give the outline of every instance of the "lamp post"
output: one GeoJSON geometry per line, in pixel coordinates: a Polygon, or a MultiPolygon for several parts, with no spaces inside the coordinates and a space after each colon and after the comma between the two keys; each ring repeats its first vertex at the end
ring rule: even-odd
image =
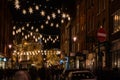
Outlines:
{"type": "MultiPolygon", "coordinates": [[[[74,47],[73,45],[74,49],[73,48],[74,51],[74,56],[75,54],[76,55],[76,45],[77,37],[75,36],[73,37],[74,47]]],[[[74,69],[76,66],[76,56],[75,56],[74,60],[74,69]]]]}
{"type": "Polygon", "coordinates": [[[12,49],[12,44],[10,44],[8,45],[9,51],[9,55],[11,58],[11,68],[13,65],[12,60],[13,62],[12,57],[11,51],[12,49]]]}
{"type": "Polygon", "coordinates": [[[10,50],[12,47],[12,45],[10,44],[8,46],[10,50]]]}
{"type": "Polygon", "coordinates": [[[10,58],[11,56],[12,44],[10,44],[8,45],[9,51],[8,49],[9,53],[10,58]]]}
{"type": "Polygon", "coordinates": [[[77,37],[75,36],[73,37],[74,47],[74,52],[76,52],[76,43],[75,43],[77,39],[77,37]]]}

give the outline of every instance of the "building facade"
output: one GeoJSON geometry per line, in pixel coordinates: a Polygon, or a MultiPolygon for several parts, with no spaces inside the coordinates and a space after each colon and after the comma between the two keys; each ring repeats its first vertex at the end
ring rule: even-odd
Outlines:
{"type": "MultiPolygon", "coordinates": [[[[109,51],[110,49],[109,44],[110,42],[109,37],[110,39],[109,32],[109,0],[77,0],[76,3],[76,15],[73,17],[74,19],[75,20],[71,21],[70,32],[71,33],[70,36],[71,39],[70,40],[68,39],[70,43],[68,47],[70,48],[72,53],[76,56],[74,63],[75,64],[75,68],[80,68],[82,66],[84,68],[94,69],[99,68],[110,67],[111,63],[111,59],[110,61],[111,56],[109,51]],[[97,38],[97,32],[100,27],[104,28],[107,36],[105,41],[103,42],[99,42],[99,40],[97,38]],[[80,61],[80,58],[77,57],[77,55],[81,55],[79,54],[84,54],[86,55],[86,59],[84,63],[84,61],[80,61]],[[76,64],[80,63],[78,64],[80,65],[76,65],[76,64]],[[73,39],[77,38],[76,39],[76,40],[73,39]]],[[[65,41],[65,39],[62,40],[65,41]]]]}
{"type": "Polygon", "coordinates": [[[111,27],[110,32],[110,34],[111,38],[110,36],[111,46],[111,53],[112,67],[113,68],[117,67],[120,68],[120,53],[119,55],[120,51],[120,35],[119,37],[120,33],[120,1],[118,0],[110,0],[110,29],[111,27]]]}
{"type": "Polygon", "coordinates": [[[108,48],[109,42],[109,0],[88,0],[87,3],[86,16],[87,14],[87,23],[86,21],[87,25],[86,27],[87,29],[86,33],[87,32],[86,38],[87,40],[86,44],[87,42],[87,48],[89,52],[90,55],[92,55],[90,59],[92,59],[87,61],[91,61],[87,63],[89,64],[85,64],[89,66],[89,68],[100,68],[109,67],[110,62],[109,57],[110,59],[109,46],[108,48]],[[100,27],[104,28],[105,31],[107,36],[106,35],[106,39],[105,42],[100,42],[97,37],[97,33],[100,27]]]}
{"type": "MultiPolygon", "coordinates": [[[[2,55],[4,57],[9,57],[10,55],[10,49],[9,45],[12,44],[12,39],[11,41],[12,35],[12,28],[11,23],[12,19],[11,14],[9,10],[8,4],[6,0],[1,0],[0,7],[1,12],[0,15],[1,16],[0,19],[0,55],[2,55]]],[[[1,58],[1,62],[0,60],[1,64],[0,67],[6,68],[5,67],[4,59],[3,61],[1,58]]]]}

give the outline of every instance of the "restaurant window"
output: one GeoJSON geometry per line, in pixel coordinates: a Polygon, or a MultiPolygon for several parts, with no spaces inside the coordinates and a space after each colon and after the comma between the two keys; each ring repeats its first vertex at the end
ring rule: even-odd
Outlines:
{"type": "Polygon", "coordinates": [[[116,12],[113,14],[113,33],[119,32],[120,30],[120,10],[116,12]]]}

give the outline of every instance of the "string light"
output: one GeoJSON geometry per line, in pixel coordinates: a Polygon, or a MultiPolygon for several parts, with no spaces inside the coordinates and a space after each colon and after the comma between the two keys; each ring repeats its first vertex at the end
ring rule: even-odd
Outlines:
{"type": "Polygon", "coordinates": [[[45,16],[45,12],[42,10],[41,12],[41,16],[45,16]]]}
{"type": "Polygon", "coordinates": [[[32,7],[29,7],[29,13],[32,14],[33,12],[33,11],[32,7]]]}
{"type": "MultiPolygon", "coordinates": [[[[62,11],[62,7],[61,9],[53,7],[54,6],[50,6],[42,4],[42,5],[37,3],[36,5],[35,1],[33,4],[31,4],[30,3],[30,1],[26,1],[27,4],[29,4],[31,5],[26,6],[28,7],[22,7],[24,6],[20,4],[22,4],[22,0],[20,3],[20,0],[15,0],[14,6],[15,4],[15,9],[18,10],[19,8],[19,12],[20,12],[26,16],[26,19],[28,15],[27,15],[28,13],[30,17],[36,17],[36,15],[41,18],[39,19],[41,20],[37,21],[37,17],[35,20],[27,19],[30,20],[31,21],[25,22],[20,22],[20,26],[16,27],[15,25],[13,28],[13,33],[11,33],[15,36],[23,34],[22,35],[22,37],[26,39],[26,40],[30,38],[30,39],[33,38],[35,42],[38,42],[38,40],[43,40],[44,43],[46,43],[50,41],[52,41],[54,43],[57,41],[59,41],[59,37],[57,33],[56,35],[51,35],[42,33],[46,28],[47,27],[51,26],[51,28],[56,28],[60,27],[61,23],[64,23],[66,21],[70,21],[71,19],[69,14],[64,14],[66,13],[62,11]],[[17,28],[19,27],[21,26],[21,28],[17,28]],[[28,24],[23,24],[26,23],[28,24]]],[[[49,2],[49,0],[46,0],[46,2],[49,2]]],[[[25,2],[24,0],[23,2],[25,2]]]]}
{"type": "Polygon", "coordinates": [[[54,19],[56,18],[56,14],[54,13],[52,13],[53,20],[54,19]]]}
{"type": "Polygon", "coordinates": [[[50,20],[50,16],[47,16],[47,19],[50,20]]]}
{"type": "Polygon", "coordinates": [[[35,7],[36,10],[39,10],[39,6],[37,4],[35,7]]]}
{"type": "Polygon", "coordinates": [[[23,13],[25,16],[26,12],[26,11],[27,10],[23,9],[23,13]]]}

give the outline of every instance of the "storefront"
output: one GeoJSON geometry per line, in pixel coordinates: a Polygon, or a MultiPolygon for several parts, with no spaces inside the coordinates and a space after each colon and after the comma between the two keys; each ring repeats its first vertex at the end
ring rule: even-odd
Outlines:
{"type": "Polygon", "coordinates": [[[85,60],[86,62],[86,54],[81,53],[77,52],[79,53],[76,53],[76,68],[79,69],[85,69],[86,65],[85,60]]]}
{"type": "Polygon", "coordinates": [[[120,39],[113,41],[112,44],[112,52],[111,50],[112,56],[112,68],[118,67],[119,69],[120,67],[120,39]]]}
{"type": "Polygon", "coordinates": [[[107,42],[102,42],[104,43],[99,44],[99,48],[97,45],[94,49],[94,52],[90,54],[89,54],[88,58],[89,56],[88,60],[92,62],[91,64],[92,68],[97,69],[103,69],[109,66],[107,66],[109,63],[108,64],[109,60],[109,56],[108,55],[110,54],[108,50],[108,46],[107,42]]]}
{"type": "Polygon", "coordinates": [[[6,62],[7,60],[4,56],[0,55],[0,68],[1,68],[5,69],[6,67],[6,62]]]}

